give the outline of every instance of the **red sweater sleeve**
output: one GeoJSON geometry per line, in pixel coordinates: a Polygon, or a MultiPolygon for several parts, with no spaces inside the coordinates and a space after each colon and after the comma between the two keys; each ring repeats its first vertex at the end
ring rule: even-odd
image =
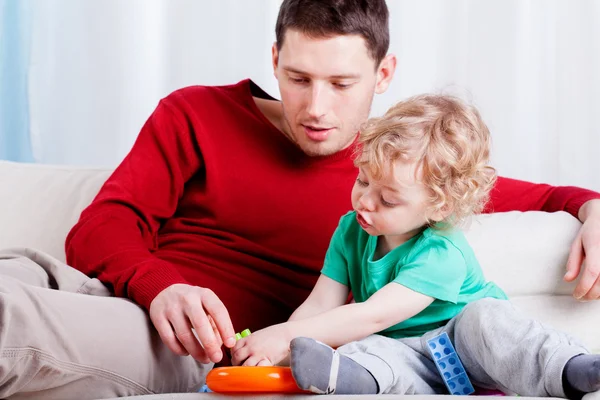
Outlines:
{"type": "Polygon", "coordinates": [[[490,194],[490,200],[484,212],[527,211],[543,211],[550,212],[565,211],[577,218],[580,207],[589,200],[596,199],[600,199],[600,193],[589,190],[571,186],[553,186],[546,184],[538,184],[507,178],[499,177],[495,185],[490,194]]]}
{"type": "Polygon", "coordinates": [[[80,219],[70,232],[66,241],[67,262],[75,268],[111,286],[117,296],[128,297],[147,309],[156,295],[169,285],[186,282],[173,265],[151,254],[156,247],[156,235],[162,221],[172,216],[182,195],[185,183],[201,166],[200,152],[192,132],[185,127],[183,114],[162,100],[144,125],[131,151],[106,182],[90,206],[82,212],[80,219]]]}

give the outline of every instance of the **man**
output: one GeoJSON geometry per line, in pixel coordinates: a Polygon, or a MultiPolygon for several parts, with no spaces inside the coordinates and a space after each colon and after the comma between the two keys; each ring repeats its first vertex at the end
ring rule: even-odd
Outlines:
{"type": "MultiPolygon", "coordinates": [[[[273,65],[283,101],[276,101],[249,80],[223,87],[189,87],[164,98],[142,129],[136,143],[69,234],[66,245],[68,264],[97,280],[35,254],[35,266],[44,265],[52,291],[9,279],[1,287],[11,300],[3,302],[4,315],[21,322],[22,329],[2,329],[3,346],[18,350],[15,357],[3,359],[8,370],[20,372],[18,380],[12,372],[4,373],[0,396],[43,390],[47,396],[80,398],[197,390],[213,362],[222,362],[221,343],[232,347],[234,332],[247,328],[254,330],[285,320],[307,296],[318,275],[332,233],[341,215],[350,209],[350,190],[357,174],[351,158],[357,132],[367,118],[374,93],[385,92],[394,74],[396,59],[388,54],[388,10],[383,0],[366,2],[355,0],[325,2],[286,0],[282,4],[276,27],[277,41],[273,48],[273,65]],[[128,298],[138,304],[108,296],[107,288],[118,296],[128,298]]],[[[500,178],[487,211],[526,210],[567,210],[584,221],[580,237],[573,246],[569,279],[577,277],[584,248],[588,259],[575,295],[587,299],[600,297],[600,284],[596,284],[600,220],[600,195],[583,189],[532,184],[500,178]]]]}

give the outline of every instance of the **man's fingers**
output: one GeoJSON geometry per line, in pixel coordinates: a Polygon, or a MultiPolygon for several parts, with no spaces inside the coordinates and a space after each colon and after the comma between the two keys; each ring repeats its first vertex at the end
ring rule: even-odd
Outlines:
{"type": "Polygon", "coordinates": [[[209,360],[205,351],[192,330],[192,325],[187,316],[182,313],[174,313],[167,316],[175,332],[177,339],[190,355],[195,359],[203,363],[207,363],[211,360],[209,360]]]}
{"type": "Polygon", "coordinates": [[[211,316],[219,332],[221,338],[226,347],[230,348],[234,346],[236,342],[234,329],[228,312],[221,300],[217,297],[215,293],[209,290],[205,290],[202,300],[204,308],[209,316],[211,316]]]}
{"type": "Polygon", "coordinates": [[[600,260],[596,256],[595,251],[587,255],[585,259],[585,268],[583,274],[586,280],[586,286],[587,282],[591,282],[590,287],[583,287],[581,293],[577,292],[577,287],[575,293],[577,294],[581,294],[580,299],[583,300],[596,300],[599,296],[600,288],[598,287],[600,284],[600,260]]]}
{"type": "Polygon", "coordinates": [[[593,264],[588,265],[587,258],[585,262],[584,260],[583,272],[581,273],[581,277],[577,286],[574,291],[574,297],[579,300],[583,298],[592,288],[596,282],[600,273],[594,266],[593,264]]]}
{"type": "Polygon", "coordinates": [[[183,356],[188,355],[188,353],[185,348],[181,345],[176,336],[171,325],[164,315],[165,314],[160,314],[153,317],[152,321],[155,327],[158,332],[161,339],[170,350],[176,354],[183,356]]]}
{"type": "Polygon", "coordinates": [[[257,366],[270,366],[274,365],[266,358],[263,358],[262,360],[258,362],[257,366]]]}
{"type": "Polygon", "coordinates": [[[584,260],[584,255],[581,234],[578,234],[571,247],[566,267],[567,271],[564,277],[564,281],[570,282],[576,279],[580,272],[582,264],[584,260]]]}
{"type": "Polygon", "coordinates": [[[216,338],[219,343],[219,347],[221,347],[223,345],[223,341],[221,337],[217,327],[214,321],[210,315],[207,317],[211,325],[211,327],[216,338]]]}
{"type": "Polygon", "coordinates": [[[585,250],[585,269],[584,273],[589,273],[591,276],[590,280],[595,276],[596,278],[590,290],[584,295],[583,300],[597,300],[600,296],[600,246],[596,245],[589,245],[585,250]]]}
{"type": "Polygon", "coordinates": [[[187,303],[185,309],[185,311],[202,345],[203,350],[213,363],[219,362],[222,358],[221,344],[219,339],[215,335],[211,324],[200,303],[187,303]]]}
{"type": "Polygon", "coordinates": [[[233,347],[235,343],[235,335],[229,315],[224,305],[210,289],[181,284],[176,284],[168,287],[158,294],[150,305],[150,315],[163,341],[176,354],[185,355],[190,354],[197,360],[204,363],[212,362],[219,362],[223,356],[221,348],[225,340],[228,347],[233,347]]]}
{"type": "Polygon", "coordinates": [[[588,301],[596,300],[600,299],[600,277],[599,277],[594,284],[590,290],[585,294],[581,300],[588,301]]]}

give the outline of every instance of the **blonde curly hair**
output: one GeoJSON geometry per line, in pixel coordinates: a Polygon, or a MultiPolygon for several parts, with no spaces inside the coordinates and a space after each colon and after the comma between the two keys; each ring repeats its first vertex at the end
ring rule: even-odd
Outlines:
{"type": "Polygon", "coordinates": [[[433,214],[437,212],[448,214],[441,225],[457,225],[467,217],[482,211],[489,197],[489,193],[496,180],[496,170],[489,165],[490,134],[478,111],[473,107],[454,97],[441,95],[422,95],[413,97],[398,103],[386,112],[383,117],[370,119],[360,133],[358,150],[355,160],[355,166],[366,168],[377,181],[388,174],[396,161],[409,162],[417,162],[417,173],[430,192],[430,210],[433,214]]]}

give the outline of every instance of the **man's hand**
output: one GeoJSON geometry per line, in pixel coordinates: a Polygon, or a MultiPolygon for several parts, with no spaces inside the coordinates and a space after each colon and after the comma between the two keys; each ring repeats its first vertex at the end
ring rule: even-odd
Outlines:
{"type": "Polygon", "coordinates": [[[584,301],[600,299],[600,200],[590,200],[583,205],[579,212],[579,219],[584,223],[571,247],[569,258],[567,264],[567,272],[564,277],[565,281],[571,282],[580,276],[580,280],[574,291],[573,295],[576,299],[584,301]]]}
{"type": "Polygon", "coordinates": [[[156,328],[162,340],[174,353],[184,356],[189,354],[195,359],[203,363],[219,362],[223,356],[221,348],[223,343],[230,348],[236,343],[234,330],[227,310],[224,305],[214,292],[209,289],[183,284],[175,284],[160,292],[151,303],[149,312],[151,320],[156,328]]]}
{"type": "Polygon", "coordinates": [[[287,357],[290,350],[289,348],[291,339],[289,330],[285,323],[283,323],[260,330],[238,341],[232,351],[232,365],[255,366],[267,366],[276,365],[287,357]]]}

